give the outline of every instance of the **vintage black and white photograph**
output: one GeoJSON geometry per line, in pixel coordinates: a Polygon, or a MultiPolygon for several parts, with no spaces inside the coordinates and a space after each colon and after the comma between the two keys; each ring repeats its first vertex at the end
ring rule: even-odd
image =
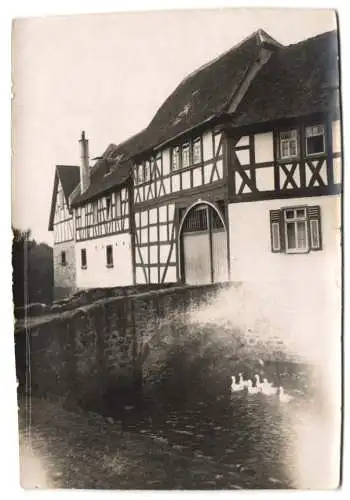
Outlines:
{"type": "Polygon", "coordinates": [[[14,336],[17,385],[20,482],[23,489],[174,490],[234,490],[337,489],[341,482],[342,362],[342,138],[340,41],[343,27],[332,9],[218,9],[120,12],[16,18],[12,26],[12,112],[13,196],[12,200],[14,336]]]}

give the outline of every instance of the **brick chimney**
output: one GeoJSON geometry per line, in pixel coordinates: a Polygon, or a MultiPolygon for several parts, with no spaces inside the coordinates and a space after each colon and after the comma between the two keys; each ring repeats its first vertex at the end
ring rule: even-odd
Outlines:
{"type": "Polygon", "coordinates": [[[88,141],[85,137],[85,131],[82,131],[81,135],[81,139],[79,141],[81,149],[80,175],[81,194],[84,193],[88,188],[90,184],[89,161],[88,141]]]}

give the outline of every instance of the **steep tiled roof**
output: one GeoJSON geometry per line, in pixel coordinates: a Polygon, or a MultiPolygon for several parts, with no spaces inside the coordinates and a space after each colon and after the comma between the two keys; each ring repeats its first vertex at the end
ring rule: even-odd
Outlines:
{"type": "Polygon", "coordinates": [[[59,165],[55,167],[62,186],[65,197],[67,204],[70,195],[73,191],[80,181],[80,170],[79,166],[73,166],[59,165]]]}
{"type": "Polygon", "coordinates": [[[126,181],[130,175],[131,159],[195,128],[212,120],[230,116],[231,123],[236,127],[328,110],[339,106],[338,95],[334,89],[339,89],[338,40],[336,31],[328,32],[286,47],[278,43],[262,30],[259,30],[238,45],[188,76],[184,79],[159,109],[147,128],[119,145],[110,144],[103,155],[91,169],[91,184],[87,191],[81,195],[78,188],[71,205],[78,205],[126,181]],[[232,99],[241,87],[249,70],[259,57],[260,49],[265,46],[272,49],[273,53],[267,63],[259,70],[233,113],[229,115],[229,110],[232,99]]]}
{"type": "Polygon", "coordinates": [[[273,54],[268,62],[260,71],[248,90],[233,119],[234,125],[239,126],[303,115],[330,110],[338,106],[339,75],[338,38],[336,31],[331,31],[289,46],[279,49],[273,54]]]}
{"type": "Polygon", "coordinates": [[[72,206],[76,206],[89,200],[94,198],[100,194],[109,190],[126,182],[130,175],[130,170],[132,166],[130,156],[137,151],[137,147],[139,139],[143,132],[142,132],[130,138],[117,146],[114,143],[109,145],[101,157],[90,170],[90,176],[91,182],[89,188],[81,195],[79,188],[72,201],[72,206]]]}
{"type": "Polygon", "coordinates": [[[163,104],[159,109],[143,134],[141,139],[140,150],[146,150],[158,145],[178,135],[203,123],[220,116],[226,111],[233,97],[242,84],[251,66],[257,59],[262,46],[278,47],[281,45],[262,30],[258,30],[249,37],[228,51],[202,67],[185,78],[163,104]]]}
{"type": "Polygon", "coordinates": [[[58,183],[60,181],[64,195],[68,207],[69,205],[69,198],[73,191],[80,182],[80,169],[78,166],[58,165],[57,164],[55,173],[54,184],[51,202],[51,206],[49,222],[49,231],[53,231],[53,221],[55,209],[57,193],[58,183]]]}

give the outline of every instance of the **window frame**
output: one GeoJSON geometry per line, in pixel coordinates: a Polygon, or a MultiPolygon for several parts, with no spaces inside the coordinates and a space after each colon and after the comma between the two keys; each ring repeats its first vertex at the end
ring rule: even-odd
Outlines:
{"type": "Polygon", "coordinates": [[[287,161],[295,159],[298,159],[300,156],[300,132],[298,127],[291,127],[279,130],[278,135],[278,153],[279,159],[283,161],[287,161]],[[295,155],[291,155],[283,156],[282,153],[282,141],[284,142],[288,142],[288,148],[290,151],[290,147],[289,143],[293,140],[294,140],[296,144],[296,153],[295,155]],[[285,134],[290,132],[294,132],[297,134],[296,135],[295,139],[281,139],[281,134],[285,134]]]}
{"type": "Polygon", "coordinates": [[[202,163],[202,151],[201,136],[199,136],[191,141],[192,163],[192,165],[198,165],[202,163]],[[195,162],[194,157],[194,146],[198,144],[199,146],[199,161],[195,162]]]}
{"type": "Polygon", "coordinates": [[[67,264],[67,258],[66,251],[61,251],[60,254],[60,262],[61,266],[66,266],[67,264]]]}
{"type": "Polygon", "coordinates": [[[106,210],[106,220],[110,220],[112,217],[112,197],[111,195],[107,195],[105,196],[106,210]]]}
{"type": "Polygon", "coordinates": [[[86,270],[87,268],[87,252],[86,248],[82,248],[80,254],[81,268],[82,270],[86,270]],[[85,259],[85,265],[83,262],[85,259]],[[84,258],[83,260],[83,256],[84,254],[84,258]]]}
{"type": "MultiPolygon", "coordinates": [[[[305,124],[304,130],[305,150],[305,157],[313,157],[326,154],[326,125],[323,123],[316,123],[318,124],[306,125],[305,124]],[[323,129],[322,134],[318,134],[318,135],[322,135],[323,139],[323,151],[319,151],[314,153],[309,153],[308,150],[308,140],[307,130],[315,127],[320,127],[323,129]]],[[[314,136],[312,135],[311,137],[316,137],[316,135],[314,136]]]]}
{"type": "Polygon", "coordinates": [[[114,266],[113,246],[112,244],[108,244],[107,246],[106,244],[106,267],[109,268],[113,268],[114,266]],[[111,257],[111,259],[108,258],[111,257]],[[109,253],[110,250],[110,255],[109,253]]]}
{"type": "Polygon", "coordinates": [[[305,254],[314,251],[319,251],[323,250],[322,223],[321,205],[293,205],[291,206],[286,206],[276,209],[269,209],[270,237],[270,249],[272,253],[282,253],[287,255],[298,254],[305,254]],[[298,235],[297,222],[305,222],[305,247],[297,247],[298,235]],[[293,223],[295,227],[296,248],[289,248],[288,243],[288,238],[287,227],[288,223],[293,223]],[[301,217],[297,217],[297,210],[304,210],[304,215],[301,217]],[[286,217],[288,211],[294,211],[293,217],[286,217]]]}
{"type": "Polygon", "coordinates": [[[171,147],[171,172],[176,172],[180,170],[181,170],[181,164],[182,148],[178,145],[171,147]],[[174,153],[176,149],[177,151],[177,166],[178,167],[174,168],[174,153]]]}
{"type": "Polygon", "coordinates": [[[287,254],[299,253],[297,254],[308,253],[310,250],[309,234],[308,221],[308,212],[306,206],[294,206],[292,207],[286,207],[282,209],[283,226],[285,246],[284,252],[287,254]],[[298,247],[298,234],[297,223],[303,221],[305,229],[305,239],[306,247],[298,247]],[[289,224],[293,224],[295,231],[295,238],[296,248],[288,248],[288,240],[287,225],[289,224]],[[299,217],[296,215],[298,210],[304,210],[305,215],[303,217],[299,217]],[[287,211],[294,212],[294,216],[290,218],[287,218],[287,211]]]}

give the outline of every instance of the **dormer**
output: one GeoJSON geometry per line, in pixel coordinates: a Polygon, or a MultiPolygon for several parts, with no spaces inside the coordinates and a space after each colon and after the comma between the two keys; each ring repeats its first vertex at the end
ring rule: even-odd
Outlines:
{"type": "Polygon", "coordinates": [[[239,87],[234,92],[230,100],[226,111],[230,114],[235,112],[239,104],[243,98],[253,80],[261,68],[267,63],[274,52],[284,46],[275,40],[263,30],[259,29],[253,36],[255,36],[258,47],[257,57],[249,67],[239,87]]]}

